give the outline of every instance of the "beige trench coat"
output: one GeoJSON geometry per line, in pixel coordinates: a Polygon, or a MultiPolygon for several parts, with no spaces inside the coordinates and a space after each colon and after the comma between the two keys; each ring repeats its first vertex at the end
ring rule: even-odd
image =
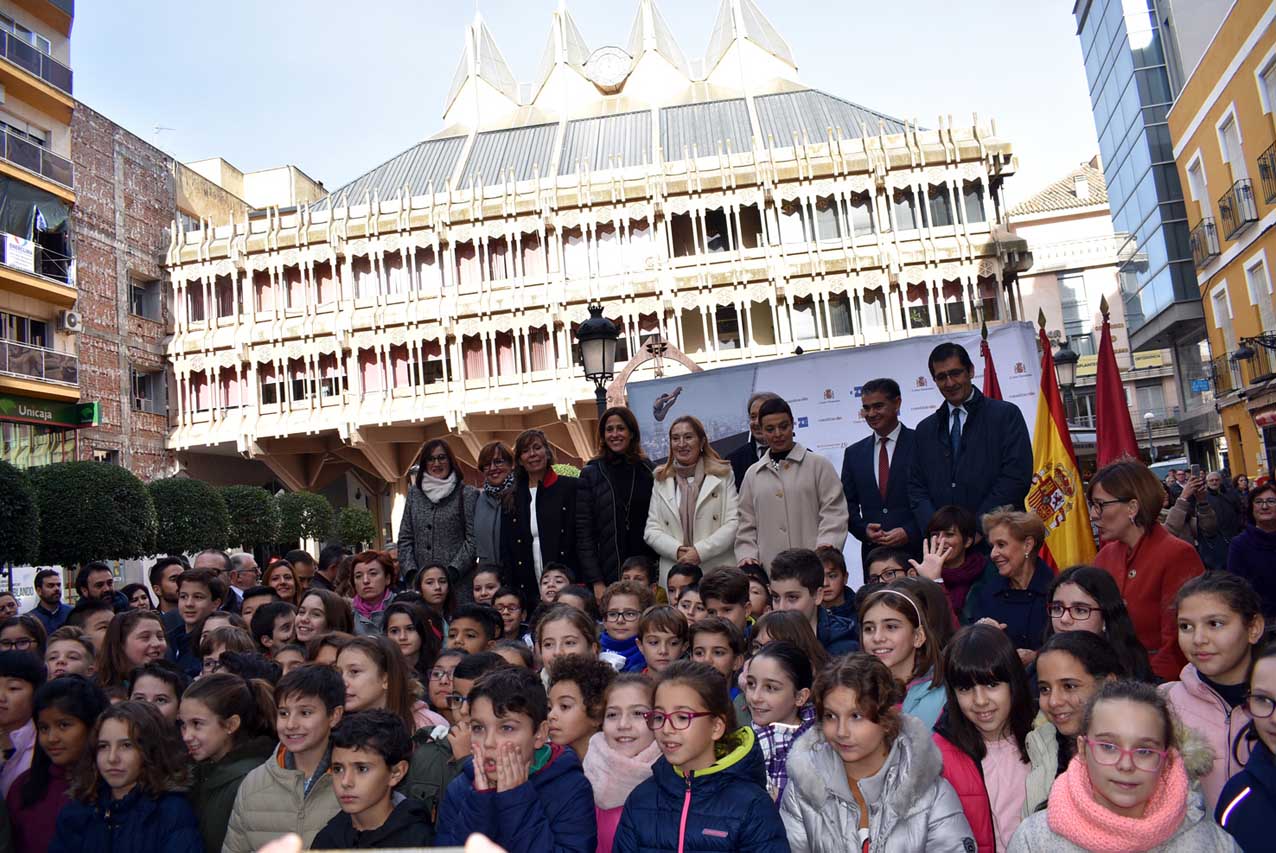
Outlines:
{"type": "Polygon", "coordinates": [[[830,545],[842,550],[848,534],[848,510],[839,474],[827,459],[796,443],[791,452],[776,466],[772,466],[770,450],[749,469],[742,481],[739,502],[739,521],[735,549],[737,559],[757,561],[766,568],[777,553],[790,548],[814,548],[818,545],[830,545]]]}

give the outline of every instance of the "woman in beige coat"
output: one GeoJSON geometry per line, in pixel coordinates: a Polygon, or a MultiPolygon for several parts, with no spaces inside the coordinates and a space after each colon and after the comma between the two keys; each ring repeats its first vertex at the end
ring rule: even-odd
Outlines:
{"type": "Polygon", "coordinates": [[[657,471],[643,539],[660,555],[660,584],[664,585],[672,564],[681,562],[699,565],[706,572],[712,568],[735,565],[734,546],[737,530],[738,499],[730,466],[710,445],[703,424],[694,416],[683,416],[674,421],[669,432],[670,458],[657,471]]]}

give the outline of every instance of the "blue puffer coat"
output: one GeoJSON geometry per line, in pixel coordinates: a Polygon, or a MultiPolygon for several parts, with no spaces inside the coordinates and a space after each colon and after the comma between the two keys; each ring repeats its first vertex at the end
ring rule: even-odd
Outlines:
{"type": "Polygon", "coordinates": [[[155,798],[136,788],[121,800],[113,801],[109,790],[104,785],[95,805],[71,800],[58,815],[55,838],[48,848],[49,853],[203,853],[204,845],[196,815],[186,796],[180,793],[167,793],[155,798]]]}
{"type": "Polygon", "coordinates": [[[1260,740],[1254,748],[1244,769],[1231,777],[1222,790],[1215,812],[1215,819],[1237,842],[1247,852],[1269,850],[1272,843],[1272,817],[1276,812],[1276,762],[1271,751],[1260,740]]]}
{"type": "Polygon", "coordinates": [[[549,760],[523,784],[505,792],[475,791],[473,759],[467,759],[460,773],[448,786],[438,813],[435,845],[462,847],[471,833],[482,833],[509,853],[594,853],[597,845],[597,828],[592,788],[575,753],[553,745],[549,760]]]}
{"type": "Polygon", "coordinates": [[[702,851],[738,851],[742,853],[790,853],[790,847],[777,809],[767,792],[765,761],[752,729],[746,727],[737,731],[741,744],[706,769],[685,776],[662,757],[655,762],[652,778],[641,783],[627,799],[615,837],[612,853],[698,853],[702,851]]]}

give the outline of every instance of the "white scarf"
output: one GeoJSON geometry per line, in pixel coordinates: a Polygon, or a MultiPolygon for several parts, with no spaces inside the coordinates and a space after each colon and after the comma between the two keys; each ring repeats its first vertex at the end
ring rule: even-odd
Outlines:
{"type": "Polygon", "coordinates": [[[458,480],[456,472],[451,472],[447,478],[441,479],[432,476],[422,471],[421,489],[433,503],[438,504],[449,496],[456,487],[458,480]]]}

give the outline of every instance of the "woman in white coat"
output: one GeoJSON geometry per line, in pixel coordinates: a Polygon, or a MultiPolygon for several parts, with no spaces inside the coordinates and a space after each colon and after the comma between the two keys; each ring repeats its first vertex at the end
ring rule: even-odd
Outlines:
{"type": "Polygon", "coordinates": [[[660,583],[664,586],[671,566],[679,562],[699,565],[706,573],[711,568],[736,565],[734,545],[738,524],[738,497],[731,468],[711,446],[702,423],[688,414],[671,423],[669,435],[670,457],[655,473],[655,482],[643,539],[660,555],[660,583]]]}

